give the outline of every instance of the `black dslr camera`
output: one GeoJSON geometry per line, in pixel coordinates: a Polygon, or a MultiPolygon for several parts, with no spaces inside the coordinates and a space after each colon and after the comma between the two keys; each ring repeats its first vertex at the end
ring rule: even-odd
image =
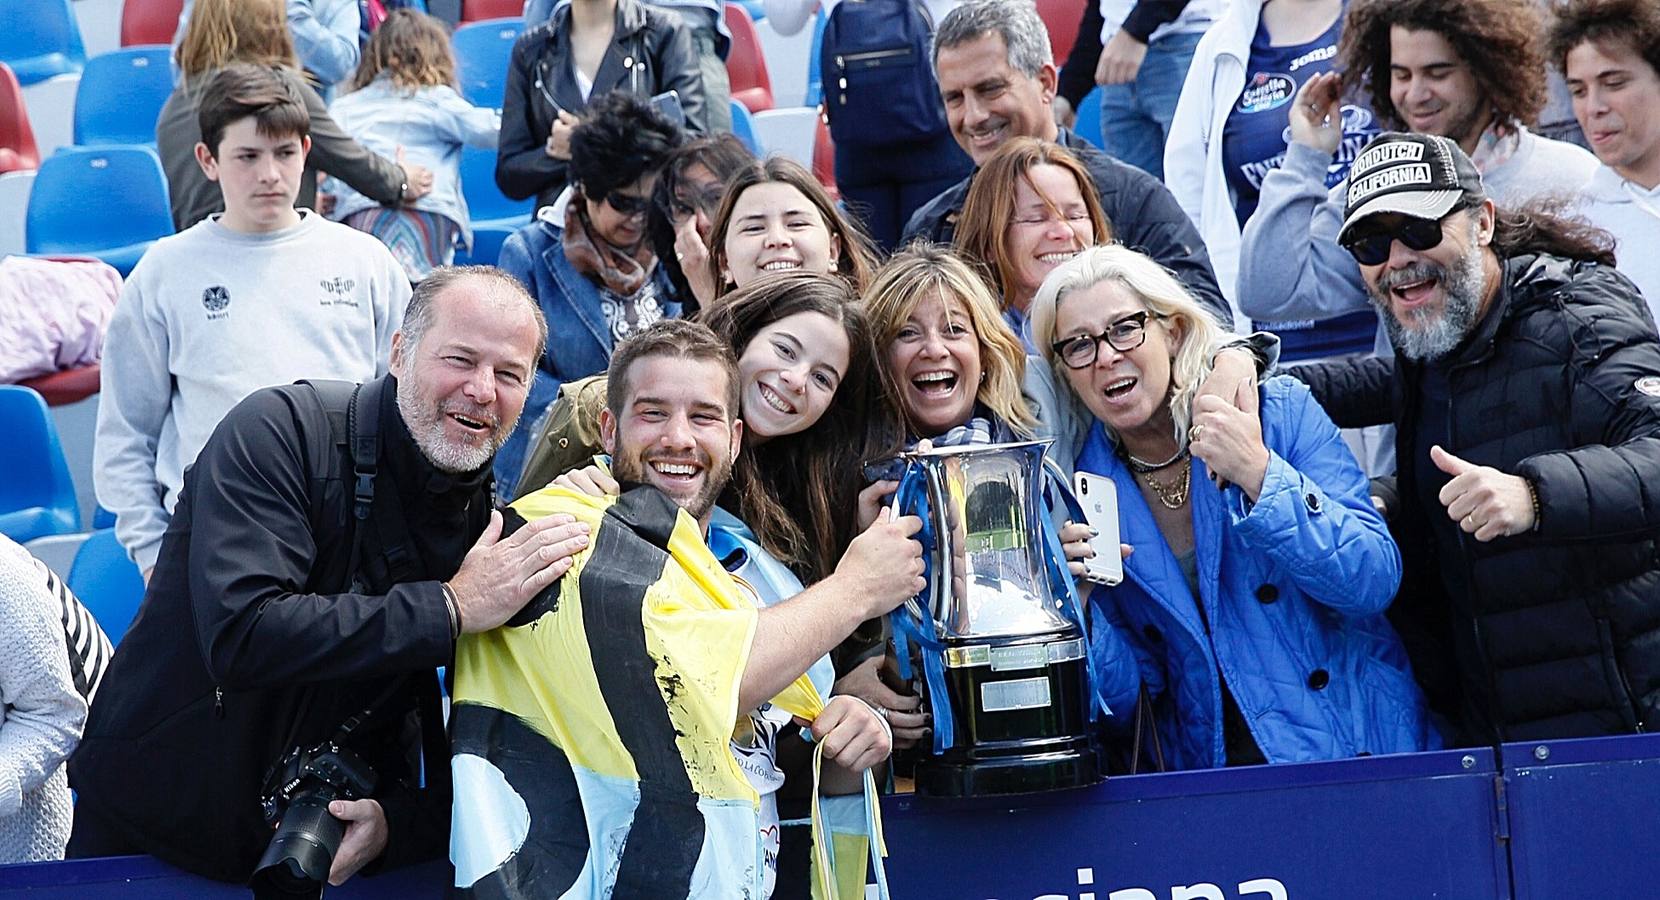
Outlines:
{"type": "Polygon", "coordinates": [[[375,771],[354,753],[330,739],[308,750],[296,747],[287,753],[267,778],[265,795],[261,801],[265,821],[276,830],[249,883],[258,898],[319,898],[344,833],[345,824],[327,812],[331,800],[355,800],[372,795],[378,781],[375,771]]]}

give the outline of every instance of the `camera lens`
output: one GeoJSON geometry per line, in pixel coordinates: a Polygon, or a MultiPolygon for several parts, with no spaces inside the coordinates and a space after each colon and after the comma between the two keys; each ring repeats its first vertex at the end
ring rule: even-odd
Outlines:
{"type": "Polygon", "coordinates": [[[255,898],[315,898],[319,896],[343,836],[345,824],[328,812],[327,808],[334,795],[330,788],[305,792],[295,798],[284,815],[250,882],[255,898]]]}

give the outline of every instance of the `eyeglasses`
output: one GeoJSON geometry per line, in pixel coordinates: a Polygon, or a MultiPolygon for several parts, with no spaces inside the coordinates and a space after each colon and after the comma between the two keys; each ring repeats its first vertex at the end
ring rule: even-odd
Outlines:
{"type": "Polygon", "coordinates": [[[725,194],[725,184],[715,183],[702,190],[688,186],[682,195],[681,191],[677,191],[671,205],[671,211],[675,219],[683,220],[701,211],[712,219],[725,194]]]}
{"type": "Polygon", "coordinates": [[[1110,324],[1105,332],[1093,335],[1079,335],[1053,343],[1050,349],[1071,369],[1082,369],[1094,364],[1098,357],[1100,343],[1104,341],[1118,352],[1129,352],[1141,346],[1145,340],[1148,319],[1163,319],[1168,317],[1147,311],[1139,311],[1128,315],[1110,324]]]}
{"type": "Polygon", "coordinates": [[[622,216],[631,217],[642,215],[647,211],[649,204],[649,198],[645,197],[629,195],[614,191],[606,195],[605,201],[615,211],[622,216]]]}
{"type": "Polygon", "coordinates": [[[1388,262],[1392,241],[1398,240],[1409,249],[1420,252],[1432,249],[1440,244],[1444,234],[1442,223],[1449,217],[1465,207],[1461,205],[1455,207],[1440,219],[1433,220],[1407,217],[1394,228],[1383,227],[1381,223],[1369,228],[1356,228],[1343,238],[1342,245],[1361,265],[1375,266],[1388,262]]]}

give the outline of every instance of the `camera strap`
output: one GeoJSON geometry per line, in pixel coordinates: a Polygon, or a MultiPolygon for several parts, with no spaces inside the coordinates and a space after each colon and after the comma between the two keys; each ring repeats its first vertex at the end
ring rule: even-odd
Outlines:
{"type": "Polygon", "coordinates": [[[376,499],[375,485],[382,442],[380,423],[383,393],[390,382],[384,378],[358,385],[352,390],[346,413],[346,439],[352,462],[352,493],[351,546],[345,578],[346,589],[360,593],[382,593],[401,580],[402,576],[414,570],[416,557],[399,493],[395,490],[385,491],[380,498],[382,515],[373,516],[376,499]],[[371,520],[381,547],[379,556],[365,559],[363,549],[364,534],[371,520]]]}

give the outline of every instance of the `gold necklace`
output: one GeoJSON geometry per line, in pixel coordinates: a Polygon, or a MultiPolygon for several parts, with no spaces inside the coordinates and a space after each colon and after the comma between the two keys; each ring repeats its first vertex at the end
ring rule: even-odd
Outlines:
{"type": "Polygon", "coordinates": [[[1173,510],[1182,508],[1188,500],[1191,474],[1191,466],[1183,466],[1178,481],[1168,485],[1162,484],[1149,473],[1142,473],[1143,479],[1164,507],[1173,510]]]}

